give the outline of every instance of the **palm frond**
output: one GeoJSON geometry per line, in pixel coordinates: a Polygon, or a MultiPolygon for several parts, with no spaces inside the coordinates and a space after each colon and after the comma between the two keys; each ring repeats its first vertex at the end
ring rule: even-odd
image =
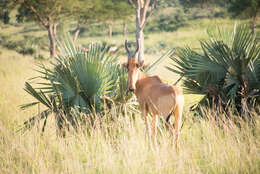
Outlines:
{"type": "MultiPolygon", "coordinates": [[[[37,115],[32,117],[24,122],[22,126],[16,131],[24,131],[29,130],[34,127],[36,123],[42,120],[45,120],[45,124],[46,124],[47,119],[50,114],[51,114],[51,110],[49,109],[42,111],[41,113],[37,115]]],[[[44,132],[44,129],[46,125],[44,125],[43,124],[42,132],[44,132]]]]}
{"type": "Polygon", "coordinates": [[[170,57],[170,56],[174,54],[175,50],[176,49],[171,49],[165,53],[154,62],[145,69],[144,71],[149,74],[150,73],[156,69],[161,62],[165,60],[165,59],[170,57]]]}
{"type": "Polygon", "coordinates": [[[20,105],[20,108],[23,109],[23,110],[38,104],[41,102],[33,102],[31,103],[20,105]]]}
{"type": "Polygon", "coordinates": [[[204,104],[209,103],[213,100],[219,100],[219,102],[212,101],[212,103],[222,103],[224,107],[234,105],[233,108],[237,108],[236,111],[240,110],[241,105],[242,98],[246,98],[246,101],[250,102],[248,99],[249,94],[255,93],[259,89],[260,85],[259,81],[260,67],[259,63],[260,61],[260,45],[255,38],[248,26],[242,25],[235,26],[233,31],[228,31],[225,29],[216,28],[215,30],[208,30],[209,40],[200,42],[202,51],[194,51],[190,48],[178,48],[175,55],[171,57],[174,63],[167,67],[168,70],[184,76],[183,84],[185,92],[193,94],[206,94],[208,102],[204,102],[204,104]]]}
{"type": "Polygon", "coordinates": [[[50,100],[46,96],[42,91],[38,92],[27,82],[25,84],[25,89],[23,89],[37,100],[44,105],[49,108],[52,108],[50,100]]]}
{"type": "MultiPolygon", "coordinates": [[[[71,111],[76,107],[78,111],[87,113],[94,112],[101,112],[103,107],[103,96],[113,96],[111,95],[119,96],[118,91],[116,87],[118,82],[123,82],[121,78],[126,76],[118,76],[119,65],[115,62],[117,62],[118,55],[113,55],[108,52],[110,50],[106,46],[94,43],[90,44],[87,52],[84,52],[77,48],[69,35],[65,35],[62,41],[59,41],[59,47],[61,54],[51,63],[53,68],[46,67],[42,64],[38,64],[36,70],[40,75],[32,80],[36,81],[37,87],[33,88],[27,81],[25,85],[25,91],[34,97],[37,101],[21,106],[24,109],[37,104],[40,103],[49,108],[49,111],[54,113],[58,127],[58,129],[62,129],[65,124],[65,119],[75,128],[77,118],[73,118],[71,111]]],[[[44,131],[48,119],[44,119],[44,121],[42,130],[44,131]]],[[[32,117],[30,123],[34,124],[35,117],[32,117]]]]}

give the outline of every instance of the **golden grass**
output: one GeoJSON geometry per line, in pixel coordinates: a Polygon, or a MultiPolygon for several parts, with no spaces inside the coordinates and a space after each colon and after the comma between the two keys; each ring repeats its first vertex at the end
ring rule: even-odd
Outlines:
{"type": "MultiPolygon", "coordinates": [[[[112,173],[217,173],[258,173],[260,170],[260,123],[259,116],[256,116],[255,127],[250,127],[247,122],[241,121],[241,128],[235,125],[233,121],[223,119],[224,123],[220,122],[218,127],[214,119],[206,120],[198,118],[193,118],[186,107],[184,114],[185,120],[180,140],[179,151],[170,145],[170,135],[161,122],[158,127],[158,139],[159,145],[157,151],[150,148],[146,139],[144,122],[141,115],[134,112],[135,118],[130,117],[131,112],[126,116],[119,113],[113,116],[119,118],[114,121],[107,119],[100,120],[102,126],[90,127],[85,127],[77,133],[71,131],[65,139],[56,137],[54,119],[49,119],[47,128],[43,136],[37,131],[37,127],[33,129],[25,134],[17,133],[18,126],[24,121],[37,112],[36,108],[25,111],[21,111],[18,106],[33,100],[23,91],[24,81],[29,78],[38,75],[33,69],[33,64],[34,60],[30,57],[20,57],[12,52],[5,50],[0,56],[0,131],[0,173],[112,173]]],[[[191,98],[187,96],[186,101],[191,98]]]]}

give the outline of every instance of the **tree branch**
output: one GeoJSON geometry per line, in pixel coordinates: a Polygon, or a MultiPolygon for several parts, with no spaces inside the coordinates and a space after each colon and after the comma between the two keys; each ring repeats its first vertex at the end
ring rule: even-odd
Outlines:
{"type": "Polygon", "coordinates": [[[140,8],[142,8],[142,4],[144,3],[140,2],[143,0],[136,0],[137,2],[137,6],[140,8]]]}
{"type": "Polygon", "coordinates": [[[150,0],[146,0],[144,7],[145,8],[147,9],[150,3],[150,0]]]}
{"type": "Polygon", "coordinates": [[[57,11],[55,8],[53,15],[56,13],[57,13],[56,17],[54,17],[54,21],[56,24],[59,19],[58,18],[60,17],[58,17],[61,11],[61,5],[59,5],[57,9],[57,11]]]}
{"type": "Polygon", "coordinates": [[[34,7],[26,2],[23,3],[26,5],[30,10],[31,8],[31,11],[35,14],[38,19],[42,24],[43,26],[47,28],[49,25],[49,23],[45,21],[42,17],[37,11],[34,7]]]}
{"type": "Polygon", "coordinates": [[[133,8],[136,8],[136,4],[132,1],[134,0],[128,0],[130,4],[131,4],[133,8]]]}
{"type": "Polygon", "coordinates": [[[146,20],[146,15],[150,2],[150,0],[146,0],[144,5],[142,9],[142,10],[141,25],[140,25],[142,29],[142,25],[143,27],[146,20]]]}
{"type": "Polygon", "coordinates": [[[141,21],[141,5],[140,0],[135,0],[137,1],[136,14],[136,18],[138,19],[136,19],[138,22],[139,27],[140,27],[141,21]]]}
{"type": "Polygon", "coordinates": [[[154,0],[149,14],[147,16],[144,22],[141,26],[142,30],[146,24],[148,19],[149,19],[153,12],[156,6],[157,0],[154,0]]]}

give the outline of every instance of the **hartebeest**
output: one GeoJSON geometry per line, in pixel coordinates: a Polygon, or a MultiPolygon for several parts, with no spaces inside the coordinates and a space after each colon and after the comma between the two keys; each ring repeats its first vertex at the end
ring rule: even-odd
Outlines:
{"type": "Polygon", "coordinates": [[[147,114],[151,113],[152,117],[152,121],[153,129],[152,127],[153,136],[153,140],[155,145],[157,144],[156,135],[156,128],[157,116],[162,116],[166,121],[166,123],[169,127],[171,131],[172,135],[172,143],[173,141],[173,137],[174,131],[172,126],[169,121],[172,114],[174,114],[175,118],[174,124],[175,128],[176,144],[177,145],[181,122],[184,103],[184,97],[179,87],[170,85],[163,83],[161,79],[157,76],[151,76],[143,73],[140,69],[145,61],[139,62],[138,58],[138,53],[139,45],[137,41],[137,47],[135,53],[131,54],[128,48],[127,43],[127,39],[125,42],[125,48],[128,55],[128,59],[127,63],[122,64],[128,71],[128,87],[129,91],[134,92],[137,98],[140,105],[141,111],[145,121],[146,127],[146,131],[150,138],[149,126],[147,122],[147,114]]]}

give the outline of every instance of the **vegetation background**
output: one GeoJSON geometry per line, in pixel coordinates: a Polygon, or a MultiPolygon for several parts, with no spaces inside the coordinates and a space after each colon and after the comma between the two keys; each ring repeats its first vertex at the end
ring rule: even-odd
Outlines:
{"type": "MultiPolygon", "coordinates": [[[[1,13],[0,30],[0,165],[0,173],[258,173],[260,169],[260,119],[258,113],[252,113],[254,120],[253,127],[250,120],[244,120],[234,115],[228,119],[223,115],[219,114],[216,119],[214,110],[206,109],[202,111],[207,118],[195,117],[189,108],[202,97],[197,95],[185,95],[186,102],[179,152],[170,145],[170,135],[161,121],[158,125],[159,135],[158,139],[159,145],[158,150],[152,150],[147,143],[143,118],[139,112],[128,108],[127,112],[117,112],[112,110],[101,117],[97,112],[93,124],[87,123],[78,131],[69,131],[65,138],[57,137],[54,116],[49,119],[43,135],[39,130],[44,123],[34,127],[28,132],[17,131],[27,119],[45,109],[44,105],[38,105],[26,110],[21,110],[20,105],[36,101],[24,91],[26,81],[40,75],[36,64],[41,63],[47,67],[51,67],[51,61],[49,48],[50,44],[47,28],[29,15],[19,4],[27,1],[15,1],[17,6],[11,5],[2,0],[0,4],[1,13]]],[[[208,38],[206,29],[217,26],[225,26],[233,29],[234,24],[245,23],[250,25],[258,38],[259,34],[258,15],[259,2],[255,0],[238,1],[188,0],[183,1],[171,0],[161,0],[144,28],[145,40],[145,60],[147,64],[152,63],[171,48],[188,46],[200,52],[200,41],[208,38]]],[[[91,4],[82,6],[86,13],[77,13],[69,8],[63,12],[56,33],[70,32],[73,36],[80,29],[75,43],[80,47],[87,47],[91,42],[107,43],[120,54],[119,63],[125,61],[126,57],[123,45],[125,38],[135,42],[135,14],[131,10],[126,13],[115,14],[111,17],[112,12],[119,11],[112,0],[112,6],[108,2],[105,9],[102,5],[95,14],[91,4]],[[104,10],[101,16],[99,10],[104,10]]],[[[176,74],[164,68],[173,61],[167,58],[151,73],[158,74],[166,83],[173,84],[180,77],[176,74]]],[[[93,5],[100,5],[105,1],[100,1],[93,5]]],[[[63,39],[58,34],[57,38],[63,39]]]]}

